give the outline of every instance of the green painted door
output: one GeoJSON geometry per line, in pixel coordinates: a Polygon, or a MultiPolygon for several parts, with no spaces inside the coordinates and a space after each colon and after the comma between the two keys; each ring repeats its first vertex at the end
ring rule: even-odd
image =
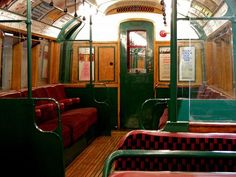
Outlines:
{"type": "Polygon", "coordinates": [[[147,99],[153,97],[153,61],[154,53],[153,46],[154,42],[153,35],[154,37],[153,25],[151,22],[143,21],[130,21],[128,22],[124,22],[120,24],[120,63],[120,112],[121,128],[127,128],[132,129],[139,128],[139,117],[141,108],[141,104],[147,99]]]}

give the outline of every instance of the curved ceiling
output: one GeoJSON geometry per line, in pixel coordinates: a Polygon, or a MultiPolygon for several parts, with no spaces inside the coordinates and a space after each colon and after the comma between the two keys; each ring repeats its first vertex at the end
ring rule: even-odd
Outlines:
{"type": "MultiPolygon", "coordinates": [[[[32,19],[42,24],[42,26],[48,25],[55,28],[60,29],[69,21],[75,17],[82,15],[79,7],[85,3],[96,8],[96,10],[106,15],[116,14],[121,13],[132,12],[136,13],[143,12],[159,14],[163,14],[170,15],[165,13],[165,10],[169,8],[170,10],[170,4],[171,0],[31,0],[32,12],[32,19]]],[[[225,1],[227,0],[177,0],[178,6],[178,15],[181,17],[201,17],[222,16],[227,13],[228,7],[225,1]]],[[[18,18],[17,15],[22,16],[26,16],[26,0],[0,0],[0,20],[6,18],[13,19],[18,18]],[[9,12],[14,13],[9,16],[9,12]]],[[[206,25],[206,21],[202,20],[197,22],[202,28],[206,25]]]]}
{"type": "MultiPolygon", "coordinates": [[[[67,21],[79,12],[78,8],[80,4],[87,3],[94,6],[97,10],[107,15],[111,14],[129,12],[136,12],[163,13],[163,7],[161,4],[162,1],[169,3],[170,0],[76,0],[31,0],[32,6],[32,19],[40,21],[50,25],[56,25],[53,23],[57,22],[56,26],[60,28],[61,26],[58,20],[62,22],[67,21]]],[[[180,15],[192,17],[209,17],[214,15],[224,2],[224,0],[178,0],[178,12],[180,15]]],[[[0,0],[0,8],[21,15],[26,16],[26,0],[0,0]]]]}

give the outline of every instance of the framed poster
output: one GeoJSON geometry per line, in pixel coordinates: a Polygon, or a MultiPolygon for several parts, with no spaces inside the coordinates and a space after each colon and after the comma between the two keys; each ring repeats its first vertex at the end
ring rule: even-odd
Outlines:
{"type": "MultiPolygon", "coordinates": [[[[78,79],[79,77],[79,81],[89,81],[90,79],[90,48],[88,47],[79,47],[78,57],[79,63],[78,61],[79,67],[79,72],[78,72],[79,74],[78,79]]],[[[92,80],[94,80],[94,48],[92,48],[92,80]]]]}
{"type": "Polygon", "coordinates": [[[162,46],[164,47],[159,47],[159,81],[170,81],[170,47],[168,46],[162,46]]]}
{"type": "Polygon", "coordinates": [[[195,47],[179,47],[179,81],[195,81],[195,47]]]}

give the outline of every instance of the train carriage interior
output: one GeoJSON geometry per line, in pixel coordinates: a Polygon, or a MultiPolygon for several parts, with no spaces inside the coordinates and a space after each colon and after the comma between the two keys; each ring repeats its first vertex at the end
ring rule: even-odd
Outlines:
{"type": "Polygon", "coordinates": [[[236,175],[236,66],[234,60],[236,56],[236,0],[0,0],[0,142],[1,176],[8,177],[18,176],[31,177],[73,177],[181,177],[232,177],[236,175]]]}

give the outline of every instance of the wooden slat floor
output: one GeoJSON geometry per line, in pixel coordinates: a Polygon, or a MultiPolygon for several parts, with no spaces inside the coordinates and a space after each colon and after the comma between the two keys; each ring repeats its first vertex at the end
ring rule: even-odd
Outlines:
{"type": "Polygon", "coordinates": [[[105,159],[107,158],[109,154],[115,150],[116,150],[118,142],[127,132],[128,131],[113,131],[111,135],[112,136],[102,136],[97,138],[70,164],[66,169],[66,177],[101,177],[102,175],[102,170],[104,163],[105,159]]]}

